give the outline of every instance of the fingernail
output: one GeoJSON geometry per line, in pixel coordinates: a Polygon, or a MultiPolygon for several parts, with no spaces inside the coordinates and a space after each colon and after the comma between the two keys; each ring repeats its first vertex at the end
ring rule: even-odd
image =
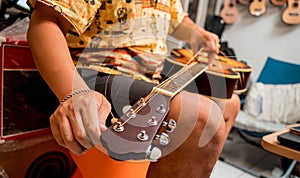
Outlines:
{"type": "Polygon", "coordinates": [[[101,131],[105,131],[107,128],[104,124],[100,124],[100,129],[101,131]]]}

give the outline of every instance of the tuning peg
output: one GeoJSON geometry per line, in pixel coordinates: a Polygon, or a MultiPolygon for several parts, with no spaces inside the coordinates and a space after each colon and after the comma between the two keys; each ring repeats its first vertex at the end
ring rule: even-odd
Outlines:
{"type": "Polygon", "coordinates": [[[156,135],[156,138],[159,142],[159,144],[164,146],[168,144],[170,141],[169,135],[165,133],[160,134],[162,135],[156,135]]]}
{"type": "Polygon", "coordinates": [[[169,133],[174,131],[177,126],[176,121],[172,119],[170,119],[169,122],[163,122],[163,126],[165,126],[167,131],[168,133],[169,131],[169,133]]]}
{"type": "Polygon", "coordinates": [[[145,130],[142,130],[137,136],[138,139],[142,141],[144,141],[148,140],[149,136],[147,134],[145,130]]]}
{"type": "Polygon", "coordinates": [[[148,120],[148,124],[152,126],[156,126],[158,123],[158,122],[155,116],[152,117],[152,118],[148,120]]]}
{"type": "Polygon", "coordinates": [[[167,127],[167,132],[173,132],[177,126],[176,121],[172,119],[170,119],[168,123],[166,129],[167,127]]]}
{"type": "Polygon", "coordinates": [[[163,104],[159,106],[156,110],[157,112],[162,114],[166,113],[166,109],[164,105],[163,104]]]}
{"type": "Polygon", "coordinates": [[[113,128],[116,132],[120,132],[124,131],[125,128],[124,127],[120,121],[116,122],[116,124],[113,128]]]}
{"type": "Polygon", "coordinates": [[[152,150],[150,150],[147,154],[149,155],[147,157],[149,158],[151,162],[157,162],[159,158],[160,158],[162,154],[161,150],[157,147],[153,147],[152,150]]]}
{"type": "Polygon", "coordinates": [[[126,115],[128,119],[129,118],[135,118],[136,117],[136,113],[135,113],[134,109],[131,108],[131,110],[130,108],[126,115]]]}

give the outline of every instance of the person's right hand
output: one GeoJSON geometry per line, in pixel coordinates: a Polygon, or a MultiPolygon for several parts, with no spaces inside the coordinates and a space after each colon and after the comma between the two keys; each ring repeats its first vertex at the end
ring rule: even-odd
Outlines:
{"type": "Polygon", "coordinates": [[[84,153],[85,150],[91,148],[100,143],[100,139],[101,133],[106,129],[105,125],[105,121],[107,117],[111,110],[111,105],[103,95],[95,91],[90,92],[86,92],[78,94],[68,99],[59,105],[55,112],[51,115],[50,120],[50,124],[53,135],[58,144],[67,148],[71,150],[73,153],[78,154],[84,153]]]}

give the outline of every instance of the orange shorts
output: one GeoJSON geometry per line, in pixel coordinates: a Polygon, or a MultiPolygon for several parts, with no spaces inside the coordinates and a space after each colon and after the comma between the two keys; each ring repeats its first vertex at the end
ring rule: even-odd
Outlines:
{"type": "Polygon", "coordinates": [[[150,163],[151,162],[147,160],[143,161],[117,161],[112,159],[105,154],[100,151],[96,148],[87,150],[87,152],[81,155],[76,155],[70,152],[70,154],[77,165],[78,171],[81,172],[73,176],[73,178],[146,178],[147,171],[150,163]]]}

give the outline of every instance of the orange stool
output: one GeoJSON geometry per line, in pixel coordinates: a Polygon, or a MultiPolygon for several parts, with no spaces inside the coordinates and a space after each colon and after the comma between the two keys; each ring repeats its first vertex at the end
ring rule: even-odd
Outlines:
{"type": "Polygon", "coordinates": [[[77,165],[78,171],[77,169],[75,173],[72,178],[145,178],[146,176],[150,161],[147,160],[143,161],[117,161],[112,159],[105,154],[100,151],[96,148],[87,150],[87,152],[81,155],[76,155],[70,152],[70,154],[77,165]]]}

